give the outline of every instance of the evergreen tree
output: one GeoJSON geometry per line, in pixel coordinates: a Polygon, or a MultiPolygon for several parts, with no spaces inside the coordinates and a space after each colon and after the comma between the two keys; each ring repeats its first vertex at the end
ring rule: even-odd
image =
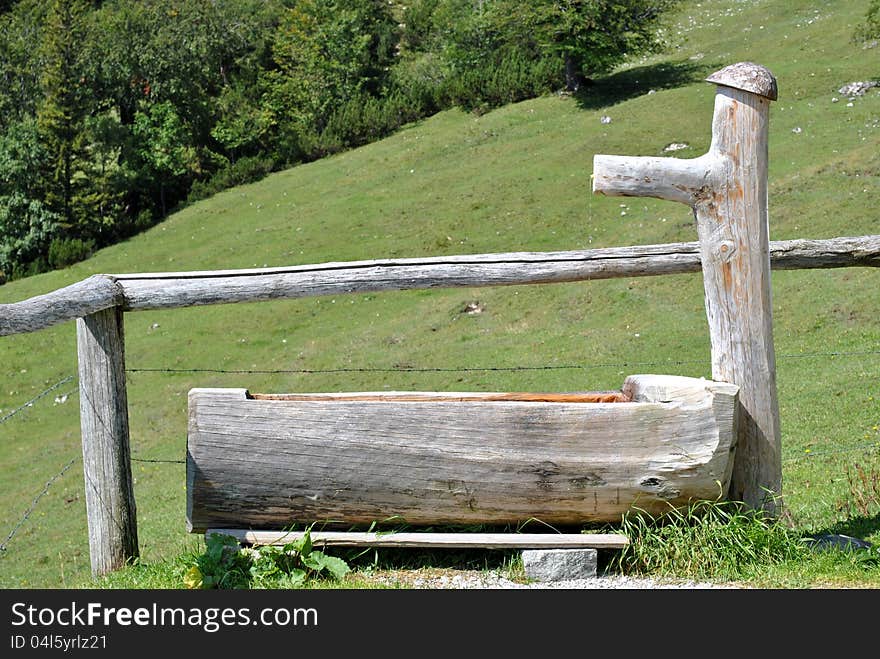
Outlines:
{"type": "Polygon", "coordinates": [[[41,41],[47,8],[38,0],[20,0],[15,7],[0,15],[0,130],[4,131],[18,122],[33,119],[40,97],[40,75],[43,68],[40,50],[33,45],[41,41]]]}
{"type": "Polygon", "coordinates": [[[41,45],[45,64],[40,82],[43,95],[42,101],[37,111],[37,128],[47,154],[43,169],[44,204],[61,217],[63,228],[72,235],[82,234],[88,218],[81,202],[88,178],[84,171],[88,164],[87,140],[85,126],[88,110],[85,80],[78,52],[85,35],[84,19],[88,8],[82,0],[54,0],[47,16],[43,41],[41,45]]]}

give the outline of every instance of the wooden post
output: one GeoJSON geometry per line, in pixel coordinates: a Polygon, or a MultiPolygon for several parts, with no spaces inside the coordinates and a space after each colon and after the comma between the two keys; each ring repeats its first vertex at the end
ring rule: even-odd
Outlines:
{"type": "Polygon", "coordinates": [[[767,68],[748,62],[731,65],[711,75],[707,80],[717,84],[710,151],[692,160],[649,157],[594,156],[593,192],[619,196],[651,196],[685,203],[695,209],[711,343],[712,379],[739,385],[738,440],[728,499],[744,502],[748,508],[778,514],[782,483],[780,452],[781,448],[772,324],[768,214],[768,126],[770,101],[777,99],[777,83],[767,68]]]}
{"type": "Polygon", "coordinates": [[[131,473],[124,350],[123,311],[117,306],[102,310],[77,320],[77,340],[80,387],[80,407],[86,502],[92,575],[99,576],[123,566],[138,554],[136,510],[131,473]]]}

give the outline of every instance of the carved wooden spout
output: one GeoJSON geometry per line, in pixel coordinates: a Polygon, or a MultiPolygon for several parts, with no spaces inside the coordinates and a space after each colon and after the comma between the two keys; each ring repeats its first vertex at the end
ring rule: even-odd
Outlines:
{"type": "Polygon", "coordinates": [[[768,215],[768,137],[769,103],[777,98],[776,80],[766,68],[747,61],[729,66],[709,76],[706,80],[717,84],[710,151],[695,159],[595,155],[592,192],[612,196],[650,196],[691,205],[696,217],[711,344],[712,378],[740,385],[740,401],[738,437],[734,467],[728,498],[776,514],[781,492],[781,449],[772,326],[768,215]]]}

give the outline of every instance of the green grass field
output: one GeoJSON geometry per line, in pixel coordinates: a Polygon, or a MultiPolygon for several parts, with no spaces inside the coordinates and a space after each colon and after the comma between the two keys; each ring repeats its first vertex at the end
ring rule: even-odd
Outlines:
{"type": "MultiPolygon", "coordinates": [[[[589,193],[593,154],[662,155],[669,143],[688,143],[675,157],[700,156],[709,144],[714,88],[702,78],[730,63],[747,60],[767,66],[779,80],[779,98],[770,111],[770,240],[880,234],[876,203],[880,185],[880,90],[849,101],[836,90],[849,81],[880,79],[880,46],[868,50],[850,40],[869,3],[862,1],[711,0],[684,4],[670,25],[668,52],[627,65],[597,82],[580,97],[551,96],[508,106],[481,116],[451,110],[406,128],[379,143],[280,173],[187,207],[147,232],[67,269],[0,286],[0,302],[16,302],[80,280],[91,274],[260,267],[362,259],[511,251],[563,250],[697,240],[690,209],[655,200],[594,197],[589,193]]],[[[232,386],[263,392],[382,390],[560,391],[618,389],[627,375],[644,371],[709,377],[709,343],[699,274],[541,286],[396,292],[126,314],[126,341],[132,450],[142,561],[161,572],[202,542],[185,530],[186,394],[191,387],[232,386]],[[241,374],[145,371],[140,369],[312,370],[391,369],[377,372],[241,374]],[[494,368],[573,365],[573,369],[415,372],[393,368],[494,368]],[[480,315],[464,314],[464,305],[477,299],[485,309],[480,315]]],[[[876,475],[880,470],[880,274],[874,268],[773,272],[773,305],[783,449],[783,491],[788,518],[798,531],[846,533],[880,543],[880,501],[857,502],[861,486],[850,481],[857,465],[876,475]]],[[[77,370],[73,322],[35,333],[0,338],[0,541],[0,587],[78,588],[89,583],[89,563],[75,378],[6,419],[15,409],[77,370]],[[73,459],[73,465],[51,485],[19,527],[35,496],[73,459]]],[[[841,585],[880,586],[880,570],[854,568],[841,574],[821,565],[805,573],[775,569],[754,576],[755,584],[780,586],[841,585]]]]}

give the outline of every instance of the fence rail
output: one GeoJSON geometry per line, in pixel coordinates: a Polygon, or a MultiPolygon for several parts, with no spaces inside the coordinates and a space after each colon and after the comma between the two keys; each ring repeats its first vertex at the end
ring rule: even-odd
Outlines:
{"type": "MultiPolygon", "coordinates": [[[[431,288],[476,287],[568,282],[700,272],[699,242],[693,242],[552,252],[526,252],[344,262],[259,269],[105,275],[95,275],[61,290],[20,302],[0,305],[0,336],[30,332],[117,306],[129,311],[286,299],[336,294],[431,288]]],[[[781,270],[856,267],[880,267],[880,234],[815,240],[802,239],[770,242],[771,268],[781,270]]]]}

